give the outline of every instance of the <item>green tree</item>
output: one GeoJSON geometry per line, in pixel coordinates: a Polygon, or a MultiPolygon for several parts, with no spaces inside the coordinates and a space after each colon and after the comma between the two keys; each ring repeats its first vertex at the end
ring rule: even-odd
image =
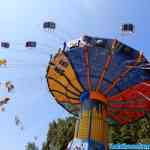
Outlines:
{"type": "Polygon", "coordinates": [[[150,119],[147,117],[145,117],[131,124],[122,126],[123,127],[118,126],[110,127],[109,132],[109,141],[112,143],[128,143],[126,144],[141,143],[146,144],[150,143],[150,119]]]}
{"type": "MultiPolygon", "coordinates": [[[[150,117],[145,117],[131,124],[122,126],[117,125],[115,126],[110,126],[109,129],[108,134],[109,132],[109,143],[125,143],[129,144],[138,143],[149,144],[150,142],[150,117]]],[[[69,142],[73,139],[74,133],[75,124],[76,120],[74,117],[69,117],[65,119],[59,119],[56,121],[54,121],[49,124],[49,128],[46,141],[43,143],[42,150],[65,150],[69,142]]],[[[35,143],[28,143],[27,147],[26,145],[26,150],[38,150],[37,145],[36,147],[35,143]]]]}
{"type": "Polygon", "coordinates": [[[30,142],[26,145],[25,150],[39,150],[35,143],[34,142],[30,142]]]}
{"type": "Polygon", "coordinates": [[[73,117],[68,117],[70,118],[62,119],[58,119],[56,123],[56,121],[53,121],[53,122],[49,124],[49,128],[47,137],[47,141],[46,142],[43,146],[43,150],[62,150],[66,149],[67,146],[69,142],[73,139],[75,124],[75,118],[73,117]]]}

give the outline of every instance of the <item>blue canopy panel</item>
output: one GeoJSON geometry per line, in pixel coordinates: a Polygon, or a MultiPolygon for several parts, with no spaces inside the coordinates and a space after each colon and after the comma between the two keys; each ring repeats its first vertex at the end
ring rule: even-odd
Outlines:
{"type": "Polygon", "coordinates": [[[69,58],[70,63],[71,61],[72,67],[73,67],[75,72],[76,72],[76,75],[79,80],[79,81],[84,88],[85,89],[87,90],[87,81],[85,80],[86,78],[85,70],[84,61],[83,49],[81,48],[75,48],[71,49],[72,50],[66,52],[66,54],[69,58]]]}
{"type": "MultiPolygon", "coordinates": [[[[120,46],[116,49],[113,50],[114,52],[112,56],[112,61],[110,65],[109,64],[109,68],[105,74],[104,78],[100,87],[99,87],[102,92],[105,92],[107,89],[112,83],[121,73],[127,69],[128,65],[130,65],[134,64],[136,60],[139,55],[138,51],[123,44],[119,42],[120,46]]],[[[89,47],[88,50],[88,55],[90,70],[90,75],[92,83],[92,90],[96,90],[96,85],[100,75],[103,70],[105,64],[110,53],[111,46],[112,44],[112,40],[108,39],[107,41],[105,38],[105,44],[107,44],[103,47],[89,47]]],[[[108,96],[112,96],[117,94],[126,89],[134,85],[147,80],[150,80],[150,76],[149,75],[146,71],[133,68],[132,70],[128,72],[126,76],[119,81],[108,94],[108,96]]],[[[85,65],[84,58],[84,52],[83,48],[75,47],[77,48],[72,48],[68,51],[66,51],[66,54],[71,62],[73,67],[80,82],[86,91],[87,90],[88,90],[85,65]]],[[[148,61],[144,58],[143,59],[143,63],[144,62],[148,61]]]]}
{"type": "MultiPolygon", "coordinates": [[[[101,70],[102,70],[107,58],[107,56],[108,50],[103,48],[90,48],[89,51],[89,61],[91,73],[90,76],[92,80],[92,89],[95,90],[96,86],[96,84],[98,80],[101,70]]],[[[84,59],[83,48],[74,48],[69,51],[66,52],[66,53],[69,58],[70,62],[71,62],[74,69],[80,82],[86,91],[88,88],[86,76],[86,72],[85,68],[84,59]]],[[[106,89],[108,85],[112,84],[111,80],[106,78],[105,77],[102,85],[101,90],[106,89]]],[[[115,93],[119,92],[118,87],[114,89],[113,89],[115,93]]]]}

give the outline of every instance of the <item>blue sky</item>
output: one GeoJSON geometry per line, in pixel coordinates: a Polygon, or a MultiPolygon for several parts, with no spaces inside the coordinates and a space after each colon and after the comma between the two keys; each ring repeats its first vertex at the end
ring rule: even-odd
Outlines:
{"type": "Polygon", "coordinates": [[[0,48],[0,58],[6,58],[8,61],[8,66],[5,68],[0,68],[0,81],[10,80],[15,84],[15,89],[12,93],[8,94],[4,89],[0,89],[0,97],[7,95],[11,97],[11,100],[7,106],[6,111],[0,114],[0,149],[5,150],[24,150],[26,142],[33,141],[34,136],[38,137],[37,143],[39,147],[46,137],[49,122],[60,117],[64,117],[68,115],[61,107],[57,105],[53,98],[48,91],[45,79],[46,70],[50,54],[54,54],[63,42],[65,40],[73,39],[85,34],[102,37],[111,38],[116,38],[139,50],[142,50],[147,58],[150,59],[150,47],[149,43],[150,35],[150,15],[149,11],[150,1],[146,0],[139,1],[135,0],[10,0],[2,0],[0,7],[0,41],[9,41],[11,45],[11,48],[7,50],[0,48]],[[136,29],[135,34],[128,36],[122,36],[120,33],[120,24],[130,22],[136,25],[136,29]],[[57,29],[53,32],[45,32],[42,28],[42,23],[47,20],[54,20],[57,24],[57,29]],[[28,40],[36,40],[39,46],[35,49],[24,49],[24,43],[28,40]],[[15,126],[14,119],[15,115],[18,115],[24,124],[24,130],[20,131],[18,127],[15,126]]]}

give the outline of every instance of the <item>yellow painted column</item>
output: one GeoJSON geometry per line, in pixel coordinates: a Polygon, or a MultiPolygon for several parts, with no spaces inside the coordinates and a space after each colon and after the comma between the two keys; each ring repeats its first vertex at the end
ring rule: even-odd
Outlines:
{"type": "MultiPolygon", "coordinates": [[[[107,150],[107,143],[108,145],[107,136],[107,130],[106,113],[106,106],[103,105],[105,104],[95,103],[90,102],[88,103],[81,104],[84,105],[81,110],[80,117],[76,124],[75,137],[77,139],[81,139],[81,140],[89,142],[89,147],[99,147],[99,145],[104,146],[105,148],[105,150],[107,150]],[[95,142],[95,146],[94,144],[95,142]]],[[[88,149],[90,150],[90,148],[88,149]]]]}

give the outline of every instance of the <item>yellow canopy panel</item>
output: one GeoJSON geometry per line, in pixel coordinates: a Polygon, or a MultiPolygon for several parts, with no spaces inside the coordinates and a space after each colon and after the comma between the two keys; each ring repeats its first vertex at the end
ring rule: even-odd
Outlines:
{"type": "Polygon", "coordinates": [[[57,101],[61,102],[62,103],[70,103],[70,102],[75,104],[79,104],[80,102],[80,96],[83,91],[83,89],[79,82],[73,69],[71,65],[71,64],[68,59],[63,52],[62,53],[58,53],[52,60],[49,65],[48,70],[47,78],[48,80],[48,85],[49,89],[53,94],[57,101]]]}

